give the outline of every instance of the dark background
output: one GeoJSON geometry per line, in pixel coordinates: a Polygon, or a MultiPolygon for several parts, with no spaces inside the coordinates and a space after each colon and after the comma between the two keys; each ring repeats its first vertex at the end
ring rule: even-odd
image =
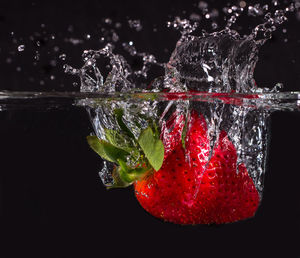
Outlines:
{"type": "MultiPolygon", "coordinates": [[[[300,199],[299,174],[300,114],[293,112],[276,112],[271,115],[271,138],[263,201],[255,217],[246,221],[220,226],[182,226],[161,222],[145,212],[135,199],[132,189],[106,190],[97,175],[102,165],[98,156],[89,149],[85,138],[92,130],[86,111],[72,106],[68,108],[49,110],[45,112],[30,110],[0,111],[0,155],[1,159],[0,186],[0,234],[4,237],[0,243],[0,257],[147,257],[151,256],[200,257],[300,257],[300,199]]],[[[0,1],[0,88],[8,90],[79,90],[71,84],[77,79],[62,72],[63,61],[57,57],[62,53],[67,53],[66,62],[77,67],[82,65],[80,57],[83,49],[100,49],[99,32],[103,19],[109,17],[124,24],[127,18],[141,19],[144,29],[140,32],[133,32],[125,29],[119,32],[121,40],[127,41],[133,39],[139,49],[155,54],[162,61],[166,61],[178,38],[178,33],[167,29],[165,25],[169,15],[185,15],[195,11],[195,1],[110,1],[94,1],[76,3],[63,1],[51,2],[0,1]],[[91,39],[75,46],[64,41],[65,37],[83,38],[86,33],[91,33],[91,39]],[[33,54],[38,49],[42,58],[33,66],[33,54]],[[17,45],[25,43],[25,51],[21,53],[16,52],[17,45]],[[53,33],[57,36],[54,41],[43,39],[53,33]],[[51,52],[54,46],[60,46],[58,53],[51,52]],[[38,48],[34,45],[39,40],[43,44],[38,48]],[[48,64],[52,60],[56,61],[56,66],[48,64]],[[73,24],[73,33],[67,29],[73,24]],[[29,36],[35,34],[34,39],[30,41],[29,36]],[[55,74],[55,81],[49,78],[55,74]],[[7,58],[11,58],[12,62],[7,63],[7,58]],[[153,32],[153,26],[157,28],[157,32],[153,32]],[[16,71],[16,67],[21,67],[21,71],[16,71]]],[[[273,86],[278,82],[284,82],[284,91],[299,90],[300,82],[299,30],[300,24],[294,15],[289,15],[289,22],[282,26],[261,50],[255,76],[258,86],[273,86]],[[287,28],[287,33],[282,33],[282,28],[287,28]]],[[[241,25],[246,28],[255,24],[255,20],[241,20],[241,25]]],[[[212,7],[222,8],[220,1],[209,1],[212,7]]],[[[132,59],[133,64],[140,62],[132,59]]]]}

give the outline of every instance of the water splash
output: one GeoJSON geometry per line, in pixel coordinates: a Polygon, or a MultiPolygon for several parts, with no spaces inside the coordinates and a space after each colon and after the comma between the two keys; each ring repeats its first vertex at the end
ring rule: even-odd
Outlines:
{"type": "MultiPolygon", "coordinates": [[[[81,99],[79,105],[86,106],[96,135],[101,139],[106,139],[105,129],[120,130],[113,110],[122,109],[124,113],[123,121],[137,139],[142,129],[147,127],[150,120],[154,120],[161,128],[175,112],[188,118],[191,110],[196,110],[204,116],[208,125],[210,153],[209,157],[213,156],[215,146],[221,131],[225,130],[236,148],[238,156],[237,165],[244,163],[258,190],[262,192],[266,157],[268,130],[268,118],[274,107],[283,108],[283,102],[274,103],[278,100],[267,100],[259,107],[259,101],[267,97],[269,93],[279,92],[280,86],[276,85],[273,89],[257,87],[253,76],[260,48],[287,19],[287,15],[293,12],[299,16],[300,1],[294,1],[284,6],[278,1],[274,1],[270,4],[259,4],[250,5],[243,0],[235,5],[228,5],[221,10],[214,9],[206,1],[200,1],[195,12],[189,15],[189,19],[177,16],[166,26],[180,32],[180,36],[168,62],[163,64],[155,55],[138,49],[132,41],[122,42],[117,32],[124,25],[109,18],[102,20],[106,27],[100,27],[101,35],[86,33],[80,37],[69,35],[63,39],[65,44],[77,47],[96,38],[103,47],[97,50],[85,50],[82,55],[83,67],[76,68],[65,63],[64,70],[69,74],[78,76],[80,80],[80,90],[87,99],[81,99]],[[239,19],[245,15],[259,21],[248,34],[243,35],[238,27],[239,19]],[[116,51],[118,44],[131,56],[140,59],[142,64],[140,69],[133,69],[126,58],[116,51]],[[141,78],[150,81],[154,78],[149,78],[149,71],[154,65],[164,69],[164,74],[146,85],[140,82],[141,78]],[[203,98],[197,98],[198,92],[214,95],[213,101],[203,98]],[[88,94],[106,94],[104,98],[90,98],[88,94]],[[206,22],[213,32],[202,30],[206,22]],[[135,93],[134,97],[125,98],[126,93],[135,93]],[[222,28],[222,14],[227,18],[222,28]],[[231,97],[235,94],[242,94],[244,97],[231,97]],[[123,94],[118,99],[116,94],[123,94]],[[234,94],[229,96],[221,94],[234,94]],[[271,108],[266,108],[269,103],[271,108]]],[[[33,54],[34,66],[43,58],[42,47],[58,37],[52,33],[45,36],[46,25],[42,23],[40,32],[36,32],[30,37],[30,41],[35,47],[33,54]]],[[[112,182],[111,172],[113,168],[113,163],[105,163],[100,175],[103,183],[109,186],[112,182]]],[[[58,62],[65,62],[69,56],[54,43],[53,50],[57,58],[50,61],[52,67],[56,66],[58,62]]],[[[14,48],[21,55],[27,45],[12,32],[14,48]]],[[[140,20],[128,20],[128,26],[138,34],[144,29],[140,20]]],[[[58,77],[50,73],[48,77],[52,82],[58,77]]],[[[70,25],[67,32],[72,33],[77,29],[70,25]]],[[[40,85],[45,85],[45,80],[38,80],[40,85]]],[[[11,63],[13,59],[7,58],[7,63],[11,63]]],[[[18,66],[17,71],[21,72],[22,68],[18,66]]],[[[199,188],[194,191],[197,195],[199,188]]]]}
{"type": "MultiPolygon", "coordinates": [[[[134,71],[124,57],[114,52],[114,44],[117,40],[109,38],[109,43],[103,48],[99,50],[87,50],[82,54],[84,65],[77,70],[66,64],[65,71],[80,76],[81,92],[97,92],[101,93],[124,92],[161,92],[178,93],[183,92],[232,93],[250,94],[251,98],[258,98],[257,94],[261,94],[279,91],[280,86],[276,85],[273,89],[257,87],[253,75],[260,47],[269,39],[277,28],[287,20],[287,13],[298,11],[300,6],[297,1],[279,9],[279,1],[273,1],[272,6],[259,4],[249,5],[244,1],[240,1],[238,5],[224,7],[223,11],[227,18],[224,28],[218,31],[210,33],[204,30],[199,31],[201,20],[210,20],[212,29],[215,30],[221,26],[216,21],[220,15],[219,11],[209,7],[208,3],[200,1],[198,5],[200,12],[191,14],[189,19],[177,17],[172,21],[167,23],[167,27],[177,30],[181,35],[167,63],[160,63],[155,56],[144,52],[139,52],[132,41],[122,43],[123,48],[131,55],[142,59],[143,65],[140,70],[134,71]],[[241,35],[233,29],[242,15],[253,17],[262,18],[263,22],[255,26],[248,35],[241,35]],[[154,65],[159,65],[165,69],[165,74],[152,82],[147,89],[137,83],[139,77],[147,78],[149,69],[154,65]],[[97,65],[97,61],[102,58],[108,59],[108,66],[110,70],[105,78],[102,71],[97,65]]],[[[190,100],[175,99],[168,101],[149,100],[119,101],[109,100],[99,103],[84,101],[80,103],[87,107],[96,135],[101,139],[105,139],[105,129],[119,130],[113,110],[118,109],[124,110],[124,123],[134,134],[137,139],[142,128],[146,128],[150,119],[156,120],[160,128],[174,112],[189,117],[190,110],[196,110],[204,116],[208,125],[210,153],[206,166],[214,152],[221,131],[226,131],[237,150],[237,165],[244,163],[259,192],[262,194],[268,138],[268,119],[271,111],[267,109],[259,109],[243,105],[230,105],[227,98],[223,98],[223,102],[208,103],[190,100]]],[[[110,171],[105,164],[100,176],[106,185],[111,185],[111,179],[110,171]]],[[[129,26],[137,31],[142,31],[142,26],[139,20],[128,20],[129,26]]],[[[195,191],[195,197],[199,191],[199,186],[195,191]]],[[[112,20],[107,20],[106,23],[112,24],[112,20]]]]}

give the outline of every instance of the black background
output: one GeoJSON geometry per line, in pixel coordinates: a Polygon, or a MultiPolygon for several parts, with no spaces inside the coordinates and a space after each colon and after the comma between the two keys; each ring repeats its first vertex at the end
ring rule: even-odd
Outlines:
{"type": "MultiPolygon", "coordinates": [[[[150,256],[201,257],[300,257],[300,199],[299,174],[300,114],[296,112],[276,112],[271,115],[271,138],[263,201],[255,217],[246,221],[220,226],[182,226],[161,222],[145,212],[136,201],[132,189],[105,190],[98,176],[98,172],[102,165],[99,158],[87,145],[85,138],[92,130],[86,111],[75,107],[39,112],[31,110],[4,111],[0,113],[0,156],[1,164],[0,207],[1,223],[0,234],[4,236],[0,243],[0,257],[146,257],[150,256]]],[[[75,3],[63,1],[57,2],[42,2],[0,1],[0,89],[19,90],[77,90],[70,84],[77,79],[63,74],[60,61],[56,55],[57,67],[46,66],[50,58],[45,52],[37,66],[28,65],[28,57],[32,58],[33,47],[26,48],[23,55],[15,54],[12,65],[5,62],[10,53],[34,31],[40,30],[40,25],[45,24],[48,31],[57,34],[56,42],[67,55],[67,63],[80,67],[80,56],[84,48],[99,48],[99,41],[92,39],[79,46],[69,45],[62,40],[70,24],[75,25],[72,36],[81,37],[87,32],[95,36],[103,18],[109,17],[124,23],[127,17],[141,19],[144,29],[138,33],[120,33],[126,42],[132,38],[140,49],[153,53],[166,61],[178,38],[178,33],[166,30],[165,25],[168,15],[182,15],[182,11],[193,12],[195,1],[110,1],[94,1],[75,3]],[[11,31],[15,32],[18,42],[12,44],[11,31]],[[43,87],[38,82],[42,77],[46,82],[43,87]],[[38,79],[34,82],[27,80],[32,75],[38,79]],[[53,82],[48,78],[51,74],[57,75],[53,82]],[[153,23],[159,29],[153,34],[153,23]],[[18,65],[22,68],[22,72],[15,72],[18,65]]],[[[273,87],[276,82],[284,82],[285,90],[299,90],[300,82],[299,30],[300,24],[294,15],[289,15],[289,22],[281,27],[288,29],[285,35],[279,29],[272,38],[261,50],[255,76],[258,85],[273,87]]],[[[217,1],[211,1],[211,6],[222,7],[217,1]]],[[[242,25],[247,27],[247,21],[242,21],[242,25]]],[[[50,43],[45,42],[45,50],[50,43]]]]}

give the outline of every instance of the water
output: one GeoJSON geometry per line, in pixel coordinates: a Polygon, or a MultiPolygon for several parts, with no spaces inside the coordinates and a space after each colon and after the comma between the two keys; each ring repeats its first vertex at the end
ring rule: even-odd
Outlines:
{"type": "MultiPolygon", "coordinates": [[[[214,155],[221,132],[225,130],[237,153],[236,167],[244,164],[258,192],[262,196],[268,141],[268,118],[273,111],[298,111],[300,104],[300,92],[279,92],[280,84],[270,88],[257,87],[254,78],[254,71],[258,58],[260,47],[265,44],[279,25],[286,21],[286,14],[297,9],[293,2],[284,8],[270,11],[271,6],[258,4],[247,7],[247,16],[263,17],[264,22],[254,27],[250,34],[242,35],[233,29],[239,18],[246,11],[245,4],[242,0],[238,6],[228,6],[223,11],[229,16],[223,29],[216,21],[220,12],[209,8],[206,2],[200,1],[198,7],[202,14],[192,14],[190,20],[177,17],[166,25],[179,31],[181,35],[167,63],[160,62],[153,54],[138,51],[132,41],[122,43],[123,48],[130,55],[142,59],[141,69],[133,69],[124,56],[114,51],[115,43],[119,41],[119,37],[114,29],[107,31],[106,45],[99,50],[85,50],[82,55],[84,65],[77,69],[65,63],[64,69],[66,73],[76,76],[80,79],[80,92],[0,92],[0,110],[22,109],[26,108],[33,109],[63,108],[69,105],[84,107],[88,112],[97,138],[108,141],[107,130],[120,131],[120,125],[115,115],[116,110],[123,110],[122,121],[137,140],[142,132],[154,122],[158,128],[162,129],[174,113],[184,116],[187,121],[194,110],[206,119],[209,151],[201,167],[195,176],[200,182],[211,159],[214,155]],[[164,69],[164,75],[146,83],[148,73],[154,65],[164,69]],[[204,31],[199,32],[199,23],[202,18],[211,21],[212,30],[218,30],[211,33],[204,31]],[[100,60],[106,60],[106,74],[99,64],[100,60]]],[[[104,184],[109,187],[117,183],[113,176],[114,164],[107,161],[99,174],[104,184]]],[[[138,33],[144,28],[139,20],[128,20],[128,26],[138,33]]],[[[127,165],[134,168],[139,164],[141,156],[132,152],[133,158],[127,159],[127,165]]],[[[85,43],[83,39],[68,37],[64,41],[75,46],[85,43]]],[[[195,200],[202,189],[199,183],[191,196],[195,200]]],[[[185,153],[188,164],[192,167],[191,154],[185,153]]],[[[65,62],[68,56],[61,52],[58,58],[65,62]]],[[[17,48],[20,53],[27,50],[23,43],[17,48]]],[[[112,20],[106,18],[105,23],[112,24],[112,20]]],[[[90,40],[93,36],[86,34],[85,39],[90,40]]],[[[41,47],[41,41],[36,40],[37,47],[41,47]]],[[[39,60],[40,53],[36,52],[35,59],[39,60]]],[[[53,74],[49,79],[54,80],[53,74]]],[[[39,82],[44,86],[44,81],[39,82]]]]}
{"type": "Polygon", "coordinates": [[[22,92],[0,91],[0,105],[2,111],[7,110],[29,109],[33,110],[38,109],[43,110],[44,108],[49,109],[59,109],[71,105],[80,107],[84,107],[88,106],[95,107],[101,102],[122,100],[127,101],[140,101],[152,99],[158,101],[167,102],[171,100],[182,101],[195,101],[213,103],[224,103],[236,106],[243,106],[260,110],[267,110],[271,112],[278,111],[299,111],[300,105],[300,92],[259,93],[255,94],[231,93],[219,93],[221,94],[202,92],[181,92],[167,93],[153,92],[102,93],[78,92],[22,92]]]}

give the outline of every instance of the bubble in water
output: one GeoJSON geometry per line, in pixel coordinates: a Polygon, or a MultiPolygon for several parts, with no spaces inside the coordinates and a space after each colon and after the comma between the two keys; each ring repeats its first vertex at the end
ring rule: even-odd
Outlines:
{"type": "Polygon", "coordinates": [[[99,173],[99,176],[103,184],[108,187],[111,186],[112,186],[113,182],[113,178],[110,172],[111,170],[112,169],[113,169],[111,164],[107,164],[109,163],[105,161],[103,163],[103,167],[99,173]]]}

